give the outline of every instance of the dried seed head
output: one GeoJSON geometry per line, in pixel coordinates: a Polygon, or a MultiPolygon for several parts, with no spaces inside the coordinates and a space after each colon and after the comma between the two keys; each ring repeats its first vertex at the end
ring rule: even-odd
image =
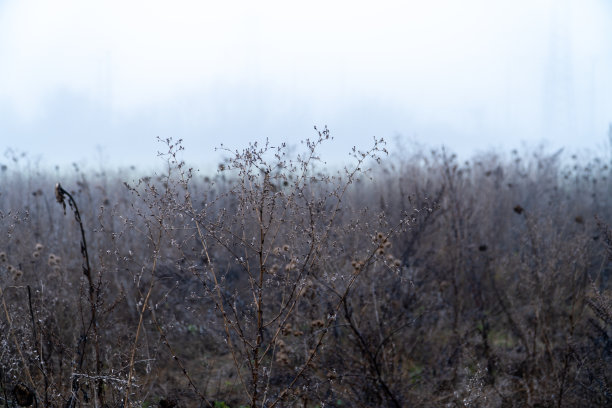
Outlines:
{"type": "Polygon", "coordinates": [[[13,280],[17,280],[23,276],[23,271],[15,268],[13,271],[13,280]]]}
{"type": "Polygon", "coordinates": [[[7,267],[7,271],[10,273],[14,272],[17,269],[12,265],[8,265],[7,267]]]}
{"type": "Polygon", "coordinates": [[[64,198],[65,190],[61,187],[60,183],[57,183],[55,187],[55,195],[57,202],[61,204],[63,208],[64,212],[65,215],[66,213],[66,204],[64,198]]]}
{"type": "Polygon", "coordinates": [[[383,247],[379,247],[376,251],[376,254],[380,256],[381,256],[385,254],[385,251],[383,247]]]}
{"type": "Polygon", "coordinates": [[[393,262],[393,266],[397,268],[401,267],[401,263],[402,264],[400,260],[399,259],[395,259],[393,262]]]}
{"type": "Polygon", "coordinates": [[[4,263],[7,262],[7,256],[5,252],[0,252],[0,263],[4,263]]]}
{"type": "Polygon", "coordinates": [[[57,183],[55,187],[55,196],[58,203],[63,203],[64,199],[63,198],[63,194],[62,190],[63,190],[60,184],[61,183],[57,183]]]}
{"type": "Polygon", "coordinates": [[[378,240],[382,240],[384,238],[384,234],[382,232],[378,232],[377,234],[377,238],[378,240]]]}
{"type": "Polygon", "coordinates": [[[294,258],[292,258],[290,262],[285,266],[285,271],[287,271],[287,272],[295,270],[297,266],[297,260],[294,258]]]}
{"type": "Polygon", "coordinates": [[[284,250],[282,251],[288,252],[290,248],[289,245],[285,244],[286,245],[283,245],[282,249],[284,250]]]}
{"type": "Polygon", "coordinates": [[[291,362],[290,361],[288,355],[284,352],[281,352],[276,355],[276,361],[279,363],[287,365],[291,362]]]}
{"type": "Polygon", "coordinates": [[[324,326],[325,324],[323,320],[319,319],[318,319],[311,322],[311,327],[316,328],[320,328],[324,326]]]}
{"type": "Polygon", "coordinates": [[[515,213],[519,214],[519,215],[523,213],[524,209],[524,208],[519,205],[516,205],[513,210],[514,210],[515,213]]]}
{"type": "Polygon", "coordinates": [[[40,243],[37,243],[35,247],[35,250],[40,252],[43,248],[44,250],[44,245],[40,243]]]}
{"type": "Polygon", "coordinates": [[[34,259],[38,259],[40,256],[40,252],[36,251],[35,250],[32,254],[32,258],[34,259]]]}

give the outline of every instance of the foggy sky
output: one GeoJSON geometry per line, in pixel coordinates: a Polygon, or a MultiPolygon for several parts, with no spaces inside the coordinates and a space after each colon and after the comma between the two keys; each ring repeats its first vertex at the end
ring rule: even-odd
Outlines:
{"type": "Polygon", "coordinates": [[[51,165],[83,161],[112,165],[155,163],[156,136],[183,138],[188,160],[204,167],[220,160],[213,149],[221,143],[237,149],[254,140],[293,143],[314,135],[313,126],[328,126],[335,139],[324,150],[324,158],[341,160],[353,145],[366,148],[374,136],[436,146],[444,145],[462,154],[498,147],[510,148],[547,140],[550,147],[598,149],[605,145],[612,114],[612,4],[604,0],[428,1],[381,2],[337,1],[290,2],[124,1],[88,2],[62,0],[56,1],[0,1],[0,155],[9,147],[51,165]]]}

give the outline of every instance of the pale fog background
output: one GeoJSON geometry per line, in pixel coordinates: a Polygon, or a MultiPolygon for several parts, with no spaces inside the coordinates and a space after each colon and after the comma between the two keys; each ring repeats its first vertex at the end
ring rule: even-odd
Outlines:
{"type": "Polygon", "coordinates": [[[550,149],[601,151],[609,148],[608,134],[612,116],[612,0],[503,0],[305,1],[164,1],[0,0],[0,163],[11,162],[5,151],[27,152],[30,160],[47,165],[69,166],[72,162],[111,166],[151,166],[160,147],[155,137],[184,138],[185,158],[203,169],[219,162],[216,146],[242,147],[250,141],[292,142],[315,136],[313,126],[328,126],[335,139],[321,152],[329,160],[342,161],[352,146],[369,147],[373,136],[431,147],[444,145],[463,156],[492,148],[505,149],[546,142],[550,149]]]}

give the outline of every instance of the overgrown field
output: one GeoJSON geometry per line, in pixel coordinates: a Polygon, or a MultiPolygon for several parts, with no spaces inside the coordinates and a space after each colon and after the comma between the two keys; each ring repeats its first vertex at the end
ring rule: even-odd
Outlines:
{"type": "Polygon", "coordinates": [[[233,153],[215,174],[203,174],[181,162],[181,142],[164,141],[159,173],[147,175],[131,170],[41,172],[23,159],[5,160],[0,173],[0,406],[86,407],[612,407],[612,235],[607,227],[612,221],[612,174],[610,156],[580,157],[535,151],[481,154],[464,163],[444,150],[417,152],[395,148],[387,154],[383,140],[364,151],[355,150],[346,168],[337,171],[325,166],[316,153],[321,143],[331,143],[326,128],[294,155],[289,148],[255,144],[233,153]]]}

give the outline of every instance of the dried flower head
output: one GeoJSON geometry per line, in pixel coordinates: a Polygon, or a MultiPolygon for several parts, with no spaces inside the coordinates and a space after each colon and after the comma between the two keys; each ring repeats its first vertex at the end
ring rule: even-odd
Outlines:
{"type": "Polygon", "coordinates": [[[288,355],[284,352],[281,352],[276,355],[276,361],[279,363],[287,365],[291,362],[290,361],[288,355]]]}
{"type": "Polygon", "coordinates": [[[23,276],[23,271],[19,269],[14,268],[13,273],[13,280],[17,280],[23,276]]]}
{"type": "Polygon", "coordinates": [[[5,252],[0,252],[0,263],[4,263],[7,262],[7,256],[5,252]]]}
{"type": "Polygon", "coordinates": [[[58,265],[54,265],[52,269],[52,276],[56,277],[60,277],[61,275],[61,269],[58,265]]]}
{"type": "Polygon", "coordinates": [[[285,244],[286,245],[283,245],[282,249],[284,250],[282,251],[288,252],[290,248],[289,245],[285,244]]]}
{"type": "Polygon", "coordinates": [[[40,256],[40,252],[36,251],[35,250],[32,254],[32,258],[34,259],[38,259],[40,256]]]}
{"type": "Polygon", "coordinates": [[[294,258],[292,258],[290,262],[285,266],[285,271],[287,271],[287,272],[295,270],[297,266],[297,260],[294,258]]]}
{"type": "Polygon", "coordinates": [[[37,243],[35,246],[35,251],[38,251],[39,252],[43,250],[44,249],[44,245],[41,243],[37,243]]]}
{"type": "Polygon", "coordinates": [[[364,265],[362,261],[357,261],[355,260],[351,262],[351,264],[355,272],[357,272],[361,270],[363,266],[364,265]]]}
{"type": "Polygon", "coordinates": [[[64,199],[65,191],[58,182],[55,187],[55,195],[57,202],[61,204],[63,208],[64,212],[64,215],[66,212],[66,204],[64,199]]]}
{"type": "Polygon", "coordinates": [[[318,319],[311,322],[311,327],[316,328],[320,328],[324,326],[325,324],[323,320],[319,319],[318,319]]]}

